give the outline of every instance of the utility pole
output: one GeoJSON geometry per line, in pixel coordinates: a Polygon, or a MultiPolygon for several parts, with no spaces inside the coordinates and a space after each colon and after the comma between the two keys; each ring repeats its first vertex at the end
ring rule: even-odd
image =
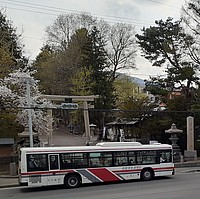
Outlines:
{"type": "Polygon", "coordinates": [[[26,79],[27,93],[27,103],[28,107],[27,112],[28,110],[28,119],[29,133],[30,143],[30,147],[33,147],[33,138],[32,123],[32,110],[30,104],[31,99],[30,92],[30,79],[28,78],[26,79]]]}

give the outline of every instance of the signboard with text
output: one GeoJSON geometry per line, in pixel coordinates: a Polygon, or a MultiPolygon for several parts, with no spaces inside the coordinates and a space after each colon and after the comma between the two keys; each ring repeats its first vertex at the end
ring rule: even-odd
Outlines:
{"type": "Polygon", "coordinates": [[[62,103],[61,105],[61,109],[74,110],[78,109],[79,107],[77,103],[62,103]]]}

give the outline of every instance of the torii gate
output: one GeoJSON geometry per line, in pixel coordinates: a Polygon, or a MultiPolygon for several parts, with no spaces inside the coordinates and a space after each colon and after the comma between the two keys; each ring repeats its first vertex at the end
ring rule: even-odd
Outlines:
{"type": "MultiPolygon", "coordinates": [[[[89,106],[90,106],[91,109],[93,106],[87,104],[89,103],[87,102],[91,102],[95,99],[99,98],[99,95],[81,96],[74,96],[56,95],[42,95],[42,97],[47,99],[53,102],[61,101],[65,102],[66,99],[72,99],[72,102],[76,102],[81,101],[83,102],[84,120],[85,129],[86,137],[86,145],[89,145],[90,139],[90,135],[89,118],[88,110],[89,106]]],[[[48,143],[49,146],[52,146],[52,133],[53,129],[52,128],[52,122],[49,122],[48,124],[49,130],[50,128],[48,143]]],[[[52,111],[50,108],[48,111],[48,115],[52,118],[52,111]]]]}

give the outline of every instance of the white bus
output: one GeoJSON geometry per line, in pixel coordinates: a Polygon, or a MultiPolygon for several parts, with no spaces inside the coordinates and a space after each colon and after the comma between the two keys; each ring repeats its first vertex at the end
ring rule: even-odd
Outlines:
{"type": "Polygon", "coordinates": [[[143,145],[138,142],[105,142],[103,143],[99,143],[95,146],[84,146],[62,147],[48,147],[26,148],[21,148],[21,158],[19,166],[19,184],[29,186],[65,185],[68,188],[74,188],[86,183],[121,181],[135,179],[150,180],[157,176],[163,176],[174,175],[174,167],[172,153],[172,146],[167,144],[155,144],[143,145]]]}

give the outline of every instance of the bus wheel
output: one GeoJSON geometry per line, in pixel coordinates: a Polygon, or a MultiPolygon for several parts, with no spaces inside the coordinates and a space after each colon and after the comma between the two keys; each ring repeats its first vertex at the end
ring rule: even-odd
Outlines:
{"type": "Polygon", "coordinates": [[[81,179],[79,175],[75,174],[70,174],[66,176],[65,175],[64,184],[67,188],[75,188],[79,187],[81,183],[81,179]]]}
{"type": "Polygon", "coordinates": [[[153,171],[151,170],[153,169],[144,169],[143,171],[142,169],[141,175],[141,179],[147,181],[153,179],[154,175],[153,171]]]}

